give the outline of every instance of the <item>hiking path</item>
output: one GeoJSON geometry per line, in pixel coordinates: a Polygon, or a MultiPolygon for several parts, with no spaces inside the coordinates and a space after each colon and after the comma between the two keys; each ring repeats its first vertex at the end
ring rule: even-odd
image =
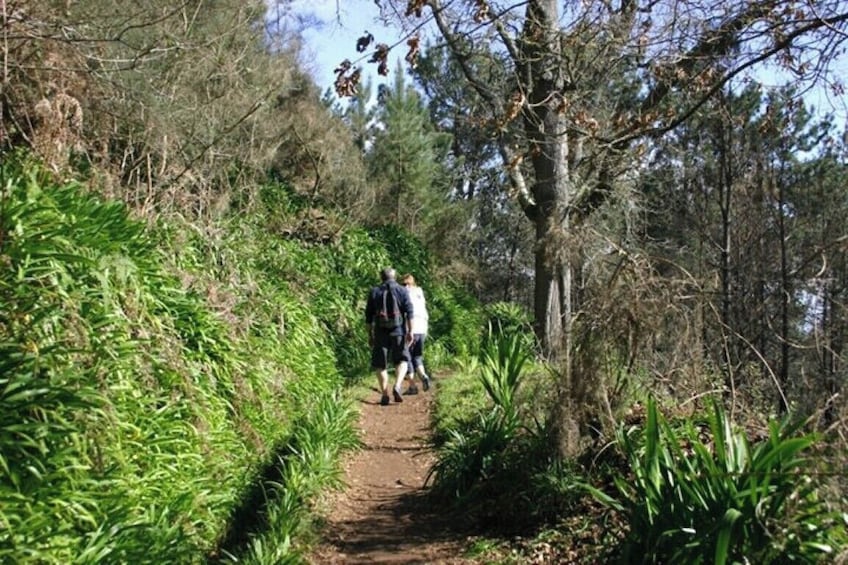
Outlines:
{"type": "Polygon", "coordinates": [[[451,520],[450,516],[431,507],[427,500],[425,480],[436,457],[428,445],[430,416],[437,384],[430,391],[403,397],[403,402],[381,407],[376,387],[366,392],[358,399],[360,406],[359,430],[364,447],[346,455],[343,461],[345,489],[329,494],[326,503],[326,521],[320,533],[320,542],[308,557],[308,562],[315,565],[400,564],[466,565],[479,562],[463,555],[470,541],[469,536],[462,533],[463,525],[451,520]]]}

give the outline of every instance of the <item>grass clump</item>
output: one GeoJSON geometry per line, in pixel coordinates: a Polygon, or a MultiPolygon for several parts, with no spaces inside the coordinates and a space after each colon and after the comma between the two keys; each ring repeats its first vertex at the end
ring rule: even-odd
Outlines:
{"type": "Polygon", "coordinates": [[[706,418],[691,416],[673,424],[664,419],[654,400],[648,403],[643,420],[630,420],[630,428],[620,427],[615,441],[602,447],[591,462],[572,462],[557,456],[545,419],[531,409],[540,403],[531,396],[545,390],[542,376],[534,374],[527,338],[512,331],[490,331],[482,343],[480,356],[460,366],[457,375],[439,385],[434,430],[438,459],[431,472],[432,494],[442,503],[447,502],[483,535],[486,559],[501,563],[546,562],[740,563],[835,562],[845,557],[847,517],[836,512],[834,501],[826,500],[824,479],[830,474],[814,457],[820,438],[787,421],[771,423],[766,434],[755,438],[733,425],[717,400],[706,418]]]}
{"type": "Polygon", "coordinates": [[[350,399],[337,393],[319,398],[307,409],[303,418],[296,422],[287,443],[277,454],[271,468],[267,470],[261,483],[257,485],[262,496],[261,504],[247,507],[255,510],[250,516],[249,524],[236,520],[242,527],[235,531],[213,561],[222,563],[233,562],[257,564],[303,563],[299,540],[311,524],[311,502],[319,498],[324,490],[343,487],[338,460],[342,451],[360,448],[361,442],[354,429],[357,414],[350,399]]]}
{"type": "Polygon", "coordinates": [[[708,420],[700,425],[689,419],[677,427],[665,419],[653,401],[649,401],[643,427],[619,430],[618,443],[628,463],[629,472],[615,476],[617,499],[595,491],[601,500],[624,515],[629,533],[620,549],[620,561],[655,563],[677,562],[721,564],[731,562],[781,563],[785,562],[814,563],[833,558],[846,543],[845,519],[835,514],[820,496],[820,486],[811,473],[817,467],[809,455],[817,437],[786,421],[771,423],[766,437],[752,442],[744,431],[735,427],[718,402],[714,402],[708,420]]]}
{"type": "Polygon", "coordinates": [[[534,404],[527,400],[526,379],[544,379],[543,373],[535,371],[524,335],[514,331],[505,332],[490,326],[476,359],[468,363],[446,383],[440,383],[434,438],[439,457],[430,474],[433,496],[449,502],[481,526],[503,532],[527,531],[572,504],[576,490],[575,476],[568,465],[561,464],[551,453],[549,430],[528,408],[534,404]]]}

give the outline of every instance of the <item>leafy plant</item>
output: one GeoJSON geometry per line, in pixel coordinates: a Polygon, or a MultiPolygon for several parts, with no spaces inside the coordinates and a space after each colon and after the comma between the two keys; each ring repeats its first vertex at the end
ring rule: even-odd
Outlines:
{"type": "Polygon", "coordinates": [[[529,351],[534,351],[535,337],[532,326],[529,312],[518,304],[511,302],[497,302],[485,306],[484,311],[489,327],[500,333],[520,336],[524,346],[529,351]]]}
{"type": "Polygon", "coordinates": [[[677,429],[661,415],[653,399],[648,405],[644,429],[619,430],[618,442],[630,465],[631,474],[615,478],[619,499],[613,499],[592,488],[599,499],[623,512],[628,520],[630,533],[622,550],[622,561],[701,563],[756,562],[815,562],[824,555],[832,554],[845,538],[817,492],[811,476],[812,462],[803,454],[814,444],[815,436],[799,433],[799,428],[786,422],[771,424],[768,439],[753,444],[741,430],[735,429],[718,403],[714,403],[708,426],[702,428],[689,421],[677,429]]]}
{"type": "Polygon", "coordinates": [[[429,288],[425,288],[430,316],[428,347],[431,347],[429,335],[438,340],[443,346],[451,364],[476,357],[479,353],[481,345],[480,328],[485,327],[479,303],[464,290],[450,285],[439,285],[429,288]]]}
{"type": "Polygon", "coordinates": [[[481,351],[480,381],[495,406],[502,411],[504,417],[515,423],[518,417],[516,401],[517,393],[525,366],[530,357],[523,342],[522,334],[518,332],[497,332],[490,326],[487,338],[481,351]]]}
{"type": "Polygon", "coordinates": [[[430,477],[435,477],[433,486],[437,494],[453,496],[462,499],[480,482],[489,480],[498,474],[506,462],[504,455],[514,440],[521,425],[516,403],[516,394],[521,382],[522,371],[529,355],[523,350],[519,335],[497,333],[490,330],[489,336],[481,350],[478,379],[489,398],[492,406],[482,406],[470,422],[465,426],[450,430],[446,440],[439,450],[439,459],[430,471],[430,477]]]}
{"type": "MultiPolygon", "coordinates": [[[[147,562],[163,560],[192,563],[211,550],[264,462],[291,438],[292,422],[308,423],[316,431],[302,436],[298,453],[311,462],[303,473],[315,473],[314,482],[334,480],[331,463],[350,438],[345,439],[343,404],[332,392],[339,386],[337,367],[328,336],[306,295],[290,287],[287,274],[260,270],[258,258],[279,265],[286,249],[249,221],[204,238],[194,226],[158,225],[155,238],[147,225],[132,219],[123,204],[103,200],[72,182],[57,185],[38,165],[9,159],[0,167],[0,360],[0,561],[51,563],[147,562]]],[[[302,506],[315,489],[298,490],[295,472],[291,475],[302,506]]],[[[310,254],[299,251],[295,258],[307,266],[310,254]]],[[[340,308],[324,316],[353,317],[340,308]]]]}
{"type": "MultiPolygon", "coordinates": [[[[260,215],[203,227],[172,218],[157,225],[135,221],[122,203],[103,200],[75,182],[57,183],[38,165],[6,159],[0,167],[0,399],[0,562],[77,563],[174,561],[189,564],[224,554],[222,543],[243,523],[234,517],[262,514],[266,529],[253,532],[254,545],[227,546],[235,554],[260,562],[296,562],[300,538],[308,530],[311,505],[324,489],[339,486],[338,453],[357,444],[351,423],[354,413],[340,392],[340,368],[354,373],[367,359],[360,302],[390,254],[362,230],[350,230],[336,242],[316,245],[279,236],[260,215]],[[268,503],[258,506],[251,495],[260,481],[268,503]],[[261,482],[271,460],[279,470],[273,481],[261,482]]],[[[450,289],[441,293],[447,305],[453,300],[450,289]]]]}
{"type": "Polygon", "coordinates": [[[431,469],[427,481],[434,477],[433,489],[436,495],[446,497],[459,504],[468,497],[472,490],[479,482],[488,480],[495,476],[502,463],[502,456],[513,436],[514,430],[498,411],[478,414],[475,424],[471,429],[465,432],[453,430],[449,433],[449,438],[439,450],[438,461],[431,469]]]}

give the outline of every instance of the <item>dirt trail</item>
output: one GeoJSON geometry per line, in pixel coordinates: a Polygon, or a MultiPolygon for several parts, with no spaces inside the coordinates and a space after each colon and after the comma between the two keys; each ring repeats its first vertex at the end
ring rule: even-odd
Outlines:
{"type": "Polygon", "coordinates": [[[344,462],[346,489],[331,496],[328,502],[328,522],[322,534],[322,543],[308,558],[313,565],[336,564],[438,564],[449,565],[472,564],[474,560],[461,557],[468,540],[450,518],[426,506],[424,481],[435,457],[427,448],[428,426],[435,387],[428,392],[403,397],[404,402],[381,406],[376,388],[361,399],[361,415],[359,423],[364,448],[349,455],[344,462]]]}

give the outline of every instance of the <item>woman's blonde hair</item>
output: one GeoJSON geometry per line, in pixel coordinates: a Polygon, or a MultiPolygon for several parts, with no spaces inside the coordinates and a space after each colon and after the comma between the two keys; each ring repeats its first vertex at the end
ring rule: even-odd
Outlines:
{"type": "Polygon", "coordinates": [[[407,273],[402,277],[401,281],[404,285],[408,284],[411,286],[416,286],[415,280],[412,274],[407,273]]]}

